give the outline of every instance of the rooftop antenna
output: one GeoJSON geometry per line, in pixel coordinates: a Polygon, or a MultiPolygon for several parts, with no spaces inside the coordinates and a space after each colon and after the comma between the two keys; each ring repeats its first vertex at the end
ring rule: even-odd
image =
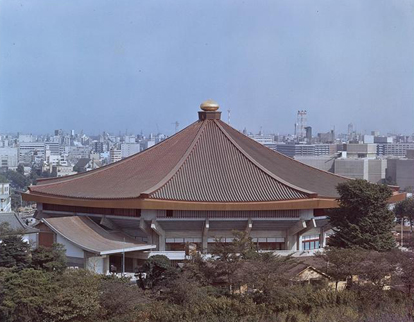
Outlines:
{"type": "Polygon", "coordinates": [[[175,133],[179,132],[178,131],[179,126],[179,122],[177,121],[170,124],[176,125],[175,126],[175,133]]]}
{"type": "Polygon", "coordinates": [[[228,114],[228,125],[230,125],[230,116],[231,110],[229,109],[227,110],[228,114]]]}

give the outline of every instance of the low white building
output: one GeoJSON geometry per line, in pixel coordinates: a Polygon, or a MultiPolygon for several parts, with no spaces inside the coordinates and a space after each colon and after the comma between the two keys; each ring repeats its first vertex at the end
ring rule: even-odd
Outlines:
{"type": "Polygon", "coordinates": [[[100,274],[109,274],[111,264],[115,266],[118,272],[133,272],[138,265],[139,261],[147,258],[150,250],[156,248],[156,245],[146,244],[132,238],[126,234],[118,231],[108,220],[105,224],[105,219],[100,221],[109,228],[105,229],[88,217],[74,216],[69,217],[51,218],[43,218],[40,223],[36,226],[40,231],[38,239],[38,245],[49,247],[54,243],[59,243],[65,246],[68,262],[68,266],[73,267],[85,268],[100,274]]]}
{"type": "Polygon", "coordinates": [[[0,148],[0,167],[10,168],[14,168],[18,166],[19,158],[19,153],[17,148],[7,147],[3,147],[5,148],[0,148]]]}
{"type": "Polygon", "coordinates": [[[11,202],[10,191],[10,187],[9,183],[0,183],[0,213],[6,213],[11,211],[11,202]]]}
{"type": "Polygon", "coordinates": [[[0,224],[7,223],[9,228],[15,232],[22,235],[22,239],[28,243],[33,247],[37,247],[38,236],[39,230],[35,228],[28,226],[16,213],[12,212],[8,212],[6,213],[0,213],[0,224]]]}

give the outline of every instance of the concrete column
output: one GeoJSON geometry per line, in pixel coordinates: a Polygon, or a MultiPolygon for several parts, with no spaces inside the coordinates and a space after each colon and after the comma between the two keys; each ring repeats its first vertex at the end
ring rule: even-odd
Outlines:
{"type": "Polygon", "coordinates": [[[321,227],[320,230],[319,238],[320,248],[324,248],[325,246],[325,233],[323,227],[321,227]]]}
{"type": "Polygon", "coordinates": [[[286,250],[290,250],[295,251],[297,250],[297,235],[295,234],[289,234],[289,230],[287,230],[286,236],[285,240],[286,250]]]}
{"type": "Polygon", "coordinates": [[[206,220],[203,228],[202,241],[202,253],[206,254],[207,253],[208,239],[209,224],[209,220],[207,218],[206,220]]]}
{"type": "Polygon", "coordinates": [[[252,224],[252,220],[253,219],[249,218],[247,223],[246,230],[245,230],[247,234],[250,234],[252,228],[253,222],[252,224]]]}
{"type": "Polygon", "coordinates": [[[148,240],[148,244],[152,244],[153,242],[153,232],[149,226],[143,218],[141,218],[139,223],[139,227],[146,235],[148,240]]]}
{"type": "Polygon", "coordinates": [[[151,223],[151,228],[158,236],[158,250],[161,251],[165,251],[165,232],[157,222],[154,218],[151,223]]]}
{"type": "Polygon", "coordinates": [[[110,255],[106,255],[105,257],[104,255],[103,262],[103,274],[107,275],[108,273],[109,275],[110,265],[110,261],[109,259],[110,255]]]}

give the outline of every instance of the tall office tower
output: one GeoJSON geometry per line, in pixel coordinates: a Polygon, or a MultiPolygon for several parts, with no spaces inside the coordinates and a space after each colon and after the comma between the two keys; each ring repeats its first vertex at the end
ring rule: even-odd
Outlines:
{"type": "Polygon", "coordinates": [[[348,136],[350,136],[352,134],[354,130],[353,129],[353,125],[354,124],[350,123],[348,125],[348,136]]]}
{"type": "Polygon", "coordinates": [[[309,145],[312,141],[312,127],[308,126],[306,128],[305,126],[306,136],[306,140],[308,144],[309,142],[309,145]]]}
{"type": "Polygon", "coordinates": [[[305,110],[301,110],[297,112],[297,138],[300,139],[304,138],[306,134],[306,132],[305,128],[307,125],[307,111],[305,110]]]}

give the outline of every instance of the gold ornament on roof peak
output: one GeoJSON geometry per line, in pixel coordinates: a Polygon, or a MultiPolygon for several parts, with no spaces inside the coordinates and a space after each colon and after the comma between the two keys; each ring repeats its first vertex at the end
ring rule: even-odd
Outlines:
{"type": "Polygon", "coordinates": [[[206,111],[216,111],[220,108],[219,107],[218,103],[210,99],[209,99],[200,104],[200,108],[201,110],[206,111]]]}

